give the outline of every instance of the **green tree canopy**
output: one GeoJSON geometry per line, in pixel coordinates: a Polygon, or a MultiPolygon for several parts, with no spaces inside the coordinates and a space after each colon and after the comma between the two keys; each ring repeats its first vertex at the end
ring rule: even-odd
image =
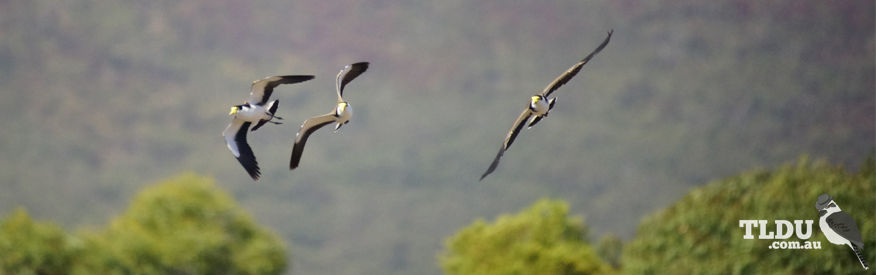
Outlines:
{"type": "Polygon", "coordinates": [[[66,274],[71,262],[71,252],[65,233],[58,227],[53,224],[33,221],[24,209],[18,209],[0,223],[0,274],[66,274]]]}
{"type": "Polygon", "coordinates": [[[125,213],[114,219],[104,232],[84,233],[85,253],[75,271],[84,274],[278,274],[286,269],[285,250],[281,241],[264,229],[257,227],[252,220],[228,195],[214,187],[211,179],[192,174],[185,174],[146,188],[137,195],[125,213]]]}
{"type": "Polygon", "coordinates": [[[621,256],[623,248],[623,240],[615,234],[609,233],[602,237],[597,243],[595,249],[596,253],[605,261],[611,266],[616,269],[620,269],[621,260],[621,256]]]}
{"type": "MultiPolygon", "coordinates": [[[[638,229],[637,236],[625,246],[623,256],[623,272],[633,274],[757,274],[761,273],[780,274],[847,274],[863,271],[849,247],[833,245],[827,241],[818,226],[818,214],[814,207],[817,197],[824,192],[830,194],[843,210],[853,216],[864,238],[865,245],[864,254],[869,263],[876,262],[876,220],[873,215],[876,198],[876,181],[872,156],[857,173],[849,173],[842,169],[819,161],[814,162],[802,157],[796,165],[786,165],[772,171],[753,171],[712,183],[694,190],[673,205],[643,220],[638,229]],[[769,220],[768,230],[775,231],[774,220],[814,220],[811,238],[800,240],[793,236],[788,241],[821,241],[822,249],[800,250],[772,250],[768,248],[774,240],[743,239],[744,229],[739,226],[739,220],[769,220]]],[[[759,228],[752,233],[758,235],[759,228]]]]}
{"type": "Polygon", "coordinates": [[[439,257],[442,267],[447,274],[587,274],[612,272],[611,268],[594,253],[587,241],[588,230],[581,219],[568,216],[568,205],[564,201],[558,200],[542,199],[523,211],[513,215],[502,215],[493,223],[488,223],[483,220],[477,220],[471,225],[460,230],[446,241],[446,249],[439,257]]]}

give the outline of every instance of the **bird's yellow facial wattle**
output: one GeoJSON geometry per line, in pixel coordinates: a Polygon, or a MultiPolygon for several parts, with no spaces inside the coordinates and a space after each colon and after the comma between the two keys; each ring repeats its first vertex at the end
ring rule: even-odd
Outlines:
{"type": "Polygon", "coordinates": [[[337,111],[339,114],[344,112],[348,105],[346,102],[340,102],[337,107],[337,111]]]}
{"type": "Polygon", "coordinates": [[[229,114],[230,115],[236,114],[238,112],[239,108],[235,106],[231,107],[229,114]]]}
{"type": "Polygon", "coordinates": [[[532,96],[531,98],[531,102],[534,103],[538,103],[540,101],[540,97],[538,96],[532,96]]]}

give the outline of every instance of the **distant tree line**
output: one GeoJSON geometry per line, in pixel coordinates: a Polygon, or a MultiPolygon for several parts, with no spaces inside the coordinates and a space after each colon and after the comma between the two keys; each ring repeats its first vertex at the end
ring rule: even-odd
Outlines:
{"type": "MultiPolygon", "coordinates": [[[[812,206],[820,193],[829,193],[855,220],[864,237],[865,247],[876,247],[876,222],[873,218],[873,207],[876,203],[876,163],[871,155],[858,172],[853,173],[821,161],[812,161],[804,157],[797,162],[769,170],[750,171],[694,189],[676,203],[644,219],[635,238],[625,243],[612,235],[602,238],[595,247],[590,244],[589,230],[581,218],[569,215],[569,205],[563,200],[543,199],[518,213],[502,215],[492,222],[479,219],[447,239],[444,250],[437,257],[446,274],[728,274],[770,273],[774,274],[851,273],[862,271],[849,248],[830,244],[817,227],[818,214],[812,206]],[[741,219],[788,220],[816,220],[815,232],[809,240],[823,242],[820,250],[776,250],[768,248],[769,241],[742,239],[743,231],[737,224],[741,219]]],[[[68,233],[52,223],[33,220],[24,209],[20,209],[0,221],[0,274],[281,274],[287,269],[285,243],[253,222],[228,195],[214,186],[211,179],[193,174],[183,174],[143,189],[133,200],[125,212],[112,220],[106,228],[68,233]]],[[[864,249],[868,262],[876,262],[876,253],[864,249]]]]}
{"type": "Polygon", "coordinates": [[[251,218],[226,194],[215,187],[211,179],[193,174],[184,174],[144,189],[137,195],[124,213],[113,219],[106,228],[95,230],[83,230],[74,234],[68,234],[52,223],[35,221],[21,208],[0,222],[0,274],[282,274],[287,266],[285,248],[282,241],[266,230],[254,224],[251,218]]]}
{"type": "MultiPolygon", "coordinates": [[[[632,274],[849,274],[863,271],[849,248],[830,244],[817,227],[818,214],[814,207],[815,200],[821,193],[829,193],[845,212],[853,216],[864,238],[865,247],[876,247],[876,220],[872,217],[876,198],[876,164],[873,157],[868,158],[857,173],[850,173],[840,167],[802,157],[795,165],[785,165],[772,170],[759,170],[747,172],[694,189],[676,203],[644,219],[640,225],[636,236],[626,244],[612,235],[602,238],[595,249],[588,242],[587,228],[580,218],[568,217],[568,206],[561,200],[542,200],[517,214],[500,216],[492,224],[480,219],[447,239],[444,251],[437,257],[446,274],[609,274],[618,272],[632,274]],[[813,235],[805,241],[821,241],[821,249],[778,250],[769,248],[770,240],[743,239],[744,230],[737,225],[742,219],[779,220],[814,220],[813,235]]],[[[876,250],[863,253],[870,263],[876,262],[876,250]]]]}

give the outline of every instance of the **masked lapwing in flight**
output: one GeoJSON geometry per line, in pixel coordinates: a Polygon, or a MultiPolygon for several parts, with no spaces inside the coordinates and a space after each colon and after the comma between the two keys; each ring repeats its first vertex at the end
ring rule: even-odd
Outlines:
{"type": "Polygon", "coordinates": [[[332,111],[327,114],[309,118],[303,122],[296,136],[293,147],[290,163],[290,170],[297,168],[301,159],[305,144],[309,136],[318,129],[328,124],[335,123],[335,133],[345,124],[349,122],[352,115],[352,109],[349,103],[343,99],[343,92],[346,85],[351,81],[368,69],[369,62],[360,62],[345,66],[338,74],[336,80],[337,105],[332,111]]]}
{"type": "Polygon", "coordinates": [[[531,128],[543,118],[547,116],[549,111],[553,108],[556,98],[547,99],[547,97],[561,86],[565,84],[579,72],[582,67],[589,62],[591,58],[601,51],[609,42],[613,32],[611,29],[604,41],[592,52],[584,58],[579,61],[549,84],[539,93],[531,97],[526,107],[513,124],[497,154],[485,173],[481,176],[480,180],[482,180],[496,169],[503,154],[511,145],[526,123],[531,128]]]}
{"type": "Polygon", "coordinates": [[[256,123],[252,130],[253,132],[268,122],[276,124],[282,124],[271,120],[283,118],[276,116],[276,111],[278,107],[278,100],[268,101],[269,100],[274,88],[281,84],[291,84],[305,81],[315,78],[311,75],[286,75],[284,76],[273,76],[254,81],[251,86],[250,94],[247,100],[243,104],[232,106],[229,115],[233,117],[232,121],[222,133],[225,139],[228,148],[248,173],[254,180],[258,180],[260,176],[260,171],[255,157],[251,148],[247,142],[247,132],[251,124],[256,123]]]}
{"type": "Polygon", "coordinates": [[[841,245],[848,245],[853,251],[859,262],[865,270],[870,269],[865,259],[862,251],[864,247],[862,236],[852,216],[847,213],[842,211],[835,201],[827,194],[821,194],[817,199],[815,206],[819,213],[819,226],[824,235],[832,244],[841,245]]]}

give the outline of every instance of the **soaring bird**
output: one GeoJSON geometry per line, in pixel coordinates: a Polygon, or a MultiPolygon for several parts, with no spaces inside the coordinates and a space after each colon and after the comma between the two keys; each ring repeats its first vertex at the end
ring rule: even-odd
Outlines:
{"type": "Polygon", "coordinates": [[[348,123],[352,115],[352,108],[349,103],[344,100],[342,96],[345,87],[348,83],[367,70],[369,66],[369,62],[360,62],[345,66],[338,74],[336,80],[337,105],[332,111],[327,114],[309,118],[303,122],[296,136],[290,162],[290,171],[298,167],[306,141],[311,134],[320,128],[331,123],[336,123],[334,132],[337,132],[344,124],[348,123]]]}
{"type": "Polygon", "coordinates": [[[582,67],[590,61],[590,59],[598,53],[608,44],[614,30],[610,30],[605,39],[596,49],[571,67],[545,87],[541,92],[531,96],[529,102],[526,107],[513,124],[497,154],[485,173],[481,176],[480,180],[482,180],[496,169],[501,158],[511,145],[528,120],[528,128],[531,128],[543,118],[548,116],[548,112],[554,107],[556,97],[549,99],[546,98],[561,86],[565,84],[579,72],[582,67]]]}
{"type": "Polygon", "coordinates": [[[864,246],[861,234],[853,218],[847,213],[842,211],[833,199],[827,194],[821,194],[818,198],[815,206],[819,213],[819,227],[829,241],[834,244],[841,245],[847,245],[852,249],[863,268],[867,270],[869,267],[864,258],[862,250],[864,246]]]}
{"type": "Polygon", "coordinates": [[[274,88],[281,84],[291,84],[305,81],[315,78],[311,75],[286,75],[284,76],[273,76],[254,81],[251,86],[250,94],[247,100],[243,104],[232,106],[229,115],[233,117],[232,121],[222,133],[225,139],[228,148],[252,178],[257,181],[260,176],[260,171],[255,157],[252,150],[247,142],[247,131],[252,123],[256,123],[252,130],[253,132],[268,122],[276,124],[282,124],[271,120],[283,118],[275,115],[278,107],[278,100],[268,101],[269,100],[274,88]]]}

